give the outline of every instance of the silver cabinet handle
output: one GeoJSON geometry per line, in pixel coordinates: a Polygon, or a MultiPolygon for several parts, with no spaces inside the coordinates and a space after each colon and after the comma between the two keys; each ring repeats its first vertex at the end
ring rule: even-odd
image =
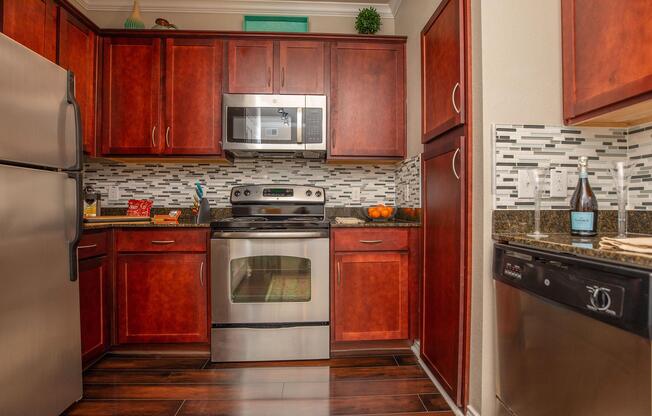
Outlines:
{"type": "Polygon", "coordinates": [[[339,260],[337,263],[337,281],[338,287],[341,283],[341,263],[339,260]]]}
{"type": "Polygon", "coordinates": [[[156,146],[155,142],[155,138],[156,126],[154,126],[152,130],[151,139],[152,147],[154,147],[156,146]]]}
{"type": "Polygon", "coordinates": [[[285,67],[281,68],[281,86],[284,87],[285,83],[285,67]]]}
{"type": "Polygon", "coordinates": [[[272,72],[271,68],[268,67],[268,87],[272,85],[271,84],[272,76],[271,77],[272,72]]]}
{"type": "Polygon", "coordinates": [[[169,137],[170,127],[168,126],[166,130],[165,139],[166,147],[170,147],[169,141],[169,137]]]}
{"type": "Polygon", "coordinates": [[[79,249],[89,249],[96,248],[97,246],[97,244],[92,244],[88,245],[80,246],[76,247],[79,249]]]}
{"type": "Polygon", "coordinates": [[[455,176],[459,181],[460,177],[458,173],[457,174],[456,166],[455,162],[458,155],[460,151],[460,148],[457,148],[452,159],[452,169],[455,176]]]}
{"type": "Polygon", "coordinates": [[[455,97],[456,93],[460,86],[460,84],[461,83],[457,82],[454,87],[452,92],[451,97],[452,104],[454,109],[457,114],[460,114],[460,108],[457,106],[455,97]]]}
{"type": "Polygon", "coordinates": [[[383,240],[359,240],[360,243],[367,244],[379,244],[383,242],[383,240]]]}
{"type": "Polygon", "coordinates": [[[175,242],[175,240],[152,240],[151,243],[154,244],[161,245],[165,245],[174,244],[175,242]]]}
{"type": "Polygon", "coordinates": [[[204,286],[204,281],[203,274],[204,262],[201,262],[200,269],[200,273],[199,275],[200,279],[200,283],[203,288],[204,286]]]}

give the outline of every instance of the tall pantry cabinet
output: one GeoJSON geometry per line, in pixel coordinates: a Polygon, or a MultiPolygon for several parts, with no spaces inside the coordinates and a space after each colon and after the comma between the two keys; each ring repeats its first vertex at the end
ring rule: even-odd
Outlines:
{"type": "Polygon", "coordinates": [[[443,0],[421,33],[422,71],[422,140],[424,147],[422,158],[423,243],[422,321],[420,354],[423,360],[458,406],[464,407],[467,401],[470,273],[469,260],[471,256],[469,227],[470,209],[470,135],[469,115],[470,111],[469,29],[468,0],[443,0]]]}

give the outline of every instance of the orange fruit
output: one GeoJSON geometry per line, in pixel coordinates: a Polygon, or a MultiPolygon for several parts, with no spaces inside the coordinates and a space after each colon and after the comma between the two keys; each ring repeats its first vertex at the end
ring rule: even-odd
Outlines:
{"type": "Polygon", "coordinates": [[[380,213],[383,218],[388,218],[391,214],[391,212],[389,208],[383,207],[384,208],[380,209],[380,213]]]}
{"type": "Polygon", "coordinates": [[[381,217],[381,212],[376,208],[371,208],[369,211],[369,216],[372,218],[376,219],[381,217]]]}

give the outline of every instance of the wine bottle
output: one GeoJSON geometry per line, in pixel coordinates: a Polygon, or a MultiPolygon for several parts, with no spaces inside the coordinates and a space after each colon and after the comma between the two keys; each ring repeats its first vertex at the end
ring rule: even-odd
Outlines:
{"type": "Polygon", "coordinates": [[[596,197],[589,184],[587,171],[588,163],[588,158],[584,156],[579,158],[578,166],[579,170],[579,177],[577,185],[570,201],[570,212],[571,234],[577,236],[593,236],[597,235],[598,212],[598,205],[596,197]]]}

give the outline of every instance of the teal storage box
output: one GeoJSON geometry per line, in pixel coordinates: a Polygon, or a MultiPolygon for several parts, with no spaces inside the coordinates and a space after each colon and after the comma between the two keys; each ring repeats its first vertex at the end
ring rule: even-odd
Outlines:
{"type": "Polygon", "coordinates": [[[296,16],[244,16],[243,29],[247,32],[292,32],[303,33],[308,32],[308,17],[296,16]]]}

